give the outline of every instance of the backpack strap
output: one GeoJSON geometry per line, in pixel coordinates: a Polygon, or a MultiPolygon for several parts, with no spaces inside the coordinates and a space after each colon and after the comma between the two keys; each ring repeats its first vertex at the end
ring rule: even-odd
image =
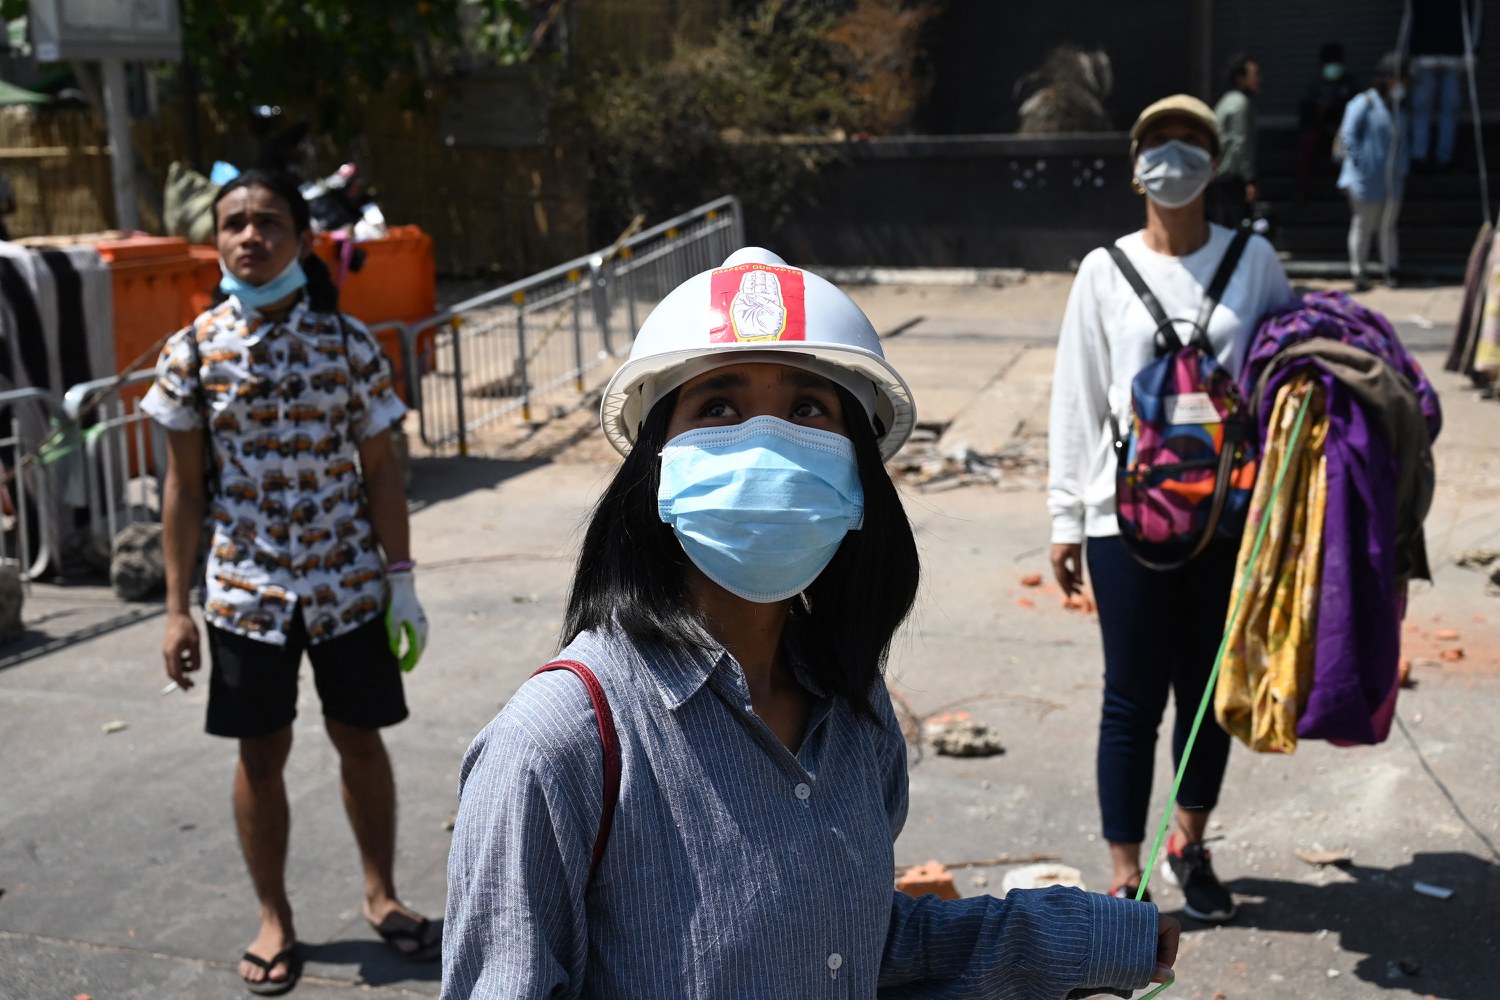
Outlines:
{"type": "Polygon", "coordinates": [[[340,334],[341,339],[345,354],[346,364],[348,364],[348,354],[349,334],[347,325],[345,322],[343,313],[339,310],[335,310],[333,314],[335,324],[340,334]]]}
{"type": "Polygon", "coordinates": [[[533,677],[549,671],[565,670],[574,674],[584,685],[592,705],[603,749],[604,780],[602,809],[588,876],[588,884],[592,883],[608,841],[618,798],[621,779],[621,758],[618,739],[609,702],[602,686],[588,666],[576,660],[555,660],[534,671],[533,677]]]}
{"type": "MultiPolygon", "coordinates": [[[[1212,278],[1193,324],[1192,341],[1208,352],[1212,353],[1207,337],[1207,324],[1235,270],[1252,233],[1245,228],[1236,231],[1212,278]]],[[[1175,329],[1174,321],[1167,316],[1159,301],[1121,248],[1111,243],[1106,249],[1110,256],[1157,324],[1157,333],[1165,343],[1158,353],[1167,353],[1180,349],[1183,345],[1175,329]]]]}
{"type": "Polygon", "coordinates": [[[1142,302],[1157,325],[1157,333],[1165,339],[1165,346],[1161,353],[1167,353],[1181,349],[1182,343],[1175,330],[1173,322],[1166,314],[1159,301],[1121,248],[1111,243],[1106,249],[1115,264],[1142,302]]]}
{"type": "Polygon", "coordinates": [[[201,352],[196,335],[196,321],[186,329],[186,341],[196,382],[196,389],[194,397],[206,424],[209,413],[209,405],[203,384],[202,375],[202,361],[201,352]]]}
{"type": "Polygon", "coordinates": [[[1208,321],[1233,275],[1245,248],[1252,234],[1250,230],[1241,228],[1236,231],[1211,281],[1199,311],[1195,325],[1195,337],[1203,337],[1203,347],[1208,351],[1207,336],[1208,321]]]}
{"type": "Polygon", "coordinates": [[[222,482],[213,443],[212,411],[203,382],[203,365],[200,346],[197,337],[196,321],[186,329],[186,340],[195,378],[195,401],[203,421],[204,439],[204,473],[206,494],[209,499],[220,497],[222,482]]]}

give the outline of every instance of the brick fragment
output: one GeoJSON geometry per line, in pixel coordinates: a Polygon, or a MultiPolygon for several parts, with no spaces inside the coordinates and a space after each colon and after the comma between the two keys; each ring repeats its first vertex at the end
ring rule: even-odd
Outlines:
{"type": "Polygon", "coordinates": [[[1439,658],[1445,661],[1454,662],[1462,660],[1466,657],[1462,647],[1450,647],[1442,650],[1439,654],[1439,658]]]}
{"type": "Polygon", "coordinates": [[[1065,609],[1076,611],[1086,614],[1094,614],[1097,609],[1094,600],[1085,592],[1065,597],[1063,603],[1065,609]]]}
{"type": "Polygon", "coordinates": [[[915,897],[936,893],[941,899],[954,900],[961,898],[956,888],[951,873],[940,861],[932,860],[909,868],[897,881],[895,888],[915,897]]]}
{"type": "Polygon", "coordinates": [[[1029,587],[1037,587],[1041,585],[1043,577],[1038,573],[1031,573],[1021,577],[1020,582],[1022,586],[1029,587]]]}

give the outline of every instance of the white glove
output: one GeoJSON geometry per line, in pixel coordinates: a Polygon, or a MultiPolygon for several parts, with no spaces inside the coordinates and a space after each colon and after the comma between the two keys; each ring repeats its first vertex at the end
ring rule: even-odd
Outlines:
{"type": "Polygon", "coordinates": [[[386,615],[387,630],[391,648],[403,671],[411,671],[416,665],[425,647],[428,630],[428,621],[416,597],[413,573],[408,569],[388,573],[389,599],[386,615]],[[401,652],[403,636],[406,641],[406,653],[401,652]]]}

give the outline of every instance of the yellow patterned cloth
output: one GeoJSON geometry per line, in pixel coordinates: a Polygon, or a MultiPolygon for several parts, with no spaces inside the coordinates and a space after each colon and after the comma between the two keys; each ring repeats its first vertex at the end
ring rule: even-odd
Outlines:
{"type": "Polygon", "coordinates": [[[1500,254],[1493,251],[1484,299],[1483,314],[1473,362],[1473,370],[1490,375],[1492,379],[1500,372],[1500,254]]]}
{"type": "Polygon", "coordinates": [[[1215,712],[1221,727],[1255,751],[1291,753],[1297,746],[1296,727],[1313,682],[1324,520],[1327,496],[1326,440],[1328,429],[1321,386],[1305,376],[1296,376],[1278,390],[1238,560],[1227,626],[1227,642],[1215,692],[1215,712]],[[1247,579],[1246,575],[1262,519],[1267,522],[1266,534],[1247,579]],[[1283,466],[1286,470],[1280,493],[1272,504],[1273,488],[1283,466]],[[1309,408],[1300,429],[1296,428],[1297,414],[1305,399],[1309,408]]]}

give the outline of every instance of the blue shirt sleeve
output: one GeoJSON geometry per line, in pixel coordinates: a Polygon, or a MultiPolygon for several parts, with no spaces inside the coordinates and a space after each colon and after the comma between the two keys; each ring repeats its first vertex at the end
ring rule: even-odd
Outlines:
{"type": "MultiPolygon", "coordinates": [[[[950,901],[929,895],[917,899],[895,889],[879,978],[881,1000],[957,1000],[962,997],[995,1000],[1045,1000],[1117,991],[1120,996],[1148,984],[1155,967],[1159,918],[1156,906],[1058,886],[1050,889],[1013,891],[1002,899],[986,896],[950,901]]],[[[894,840],[904,824],[909,804],[906,748],[887,688],[878,684],[871,701],[882,724],[878,752],[885,774],[886,806],[894,840]]]]}
{"type": "Polygon", "coordinates": [[[546,674],[528,681],[495,720],[478,736],[464,758],[460,780],[460,802],[448,864],[448,902],[445,916],[441,997],[445,1000],[465,998],[534,998],[577,997],[582,989],[588,945],[584,898],[602,803],[602,747],[583,686],[569,674],[546,674]]]}
{"type": "Polygon", "coordinates": [[[946,902],[933,895],[916,898],[895,891],[878,992],[882,1000],[959,1000],[963,998],[994,1000],[1055,1000],[1107,992],[1124,997],[1148,984],[1155,967],[1159,916],[1156,906],[1065,887],[1013,891],[1002,899],[990,895],[946,902]]]}
{"type": "Polygon", "coordinates": [[[894,710],[889,690],[884,682],[877,682],[871,698],[872,705],[880,722],[876,750],[883,777],[882,783],[885,810],[890,824],[890,835],[893,843],[904,827],[909,807],[909,788],[907,752],[905,738],[894,710]]]}

